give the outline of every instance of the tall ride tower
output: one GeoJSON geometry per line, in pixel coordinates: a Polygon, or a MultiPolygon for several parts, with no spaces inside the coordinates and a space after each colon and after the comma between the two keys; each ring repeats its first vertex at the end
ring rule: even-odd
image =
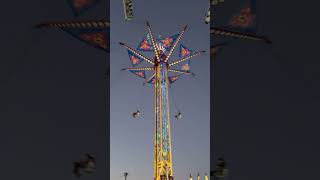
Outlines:
{"type": "Polygon", "coordinates": [[[154,84],[155,102],[155,125],[154,154],[154,180],[173,180],[172,150],[170,130],[170,116],[169,105],[168,90],[169,84],[175,82],[182,75],[187,75],[194,74],[190,72],[190,62],[188,62],[182,66],[181,70],[172,68],[173,66],[189,60],[193,57],[205,52],[205,51],[194,53],[191,50],[180,44],[180,58],[169,63],[169,59],[180,40],[186,29],[186,25],[184,28],[179,34],[166,38],[161,38],[156,41],[153,36],[149,23],[147,21],[147,26],[148,32],[147,37],[142,40],[138,47],[137,51],[126,45],[124,43],[120,43],[123,47],[127,49],[131,61],[133,66],[139,65],[143,60],[152,65],[149,67],[136,67],[123,69],[131,72],[140,77],[144,78],[146,83],[154,84]],[[138,52],[139,51],[154,51],[154,58],[150,59],[138,52]],[[148,71],[152,72],[152,75],[148,78],[146,78],[146,72],[148,71]],[[179,75],[170,76],[168,72],[174,73],[178,73],[179,75]]]}

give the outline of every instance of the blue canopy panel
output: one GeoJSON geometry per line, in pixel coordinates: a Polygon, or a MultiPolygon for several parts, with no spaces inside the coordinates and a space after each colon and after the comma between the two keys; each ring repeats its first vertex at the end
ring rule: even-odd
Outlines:
{"type": "Polygon", "coordinates": [[[139,64],[143,61],[143,59],[133,53],[132,51],[128,50],[128,54],[131,62],[133,66],[135,66],[139,64]]]}
{"type": "Polygon", "coordinates": [[[148,35],[145,39],[144,37],[143,39],[139,44],[137,48],[137,50],[142,51],[148,51],[146,52],[151,51],[153,50],[152,47],[152,46],[148,37],[148,35]]]}
{"type": "MultiPolygon", "coordinates": [[[[190,56],[193,52],[193,50],[191,50],[185,46],[181,44],[180,45],[180,49],[179,56],[180,58],[184,58],[190,56]]],[[[189,60],[185,62],[181,65],[181,70],[184,71],[190,71],[191,67],[190,60],[189,60]]]]}
{"type": "Polygon", "coordinates": [[[190,56],[193,52],[193,51],[189,49],[185,46],[181,44],[180,45],[180,51],[179,56],[180,58],[184,58],[190,56]]]}
{"type": "Polygon", "coordinates": [[[159,38],[158,40],[164,47],[168,52],[172,47],[173,46],[175,41],[176,41],[179,36],[179,34],[177,34],[170,37],[164,38],[159,38]]]}
{"type": "Polygon", "coordinates": [[[93,28],[95,27],[89,28],[69,28],[63,27],[65,28],[60,28],[74,37],[87,44],[96,48],[103,50],[107,52],[110,52],[110,41],[109,43],[110,35],[110,28],[101,27],[93,28]]]}
{"type": "Polygon", "coordinates": [[[181,75],[175,75],[177,76],[172,76],[168,77],[168,79],[170,83],[171,84],[175,82],[175,81],[181,77],[181,75]]]}
{"type": "Polygon", "coordinates": [[[100,0],[67,0],[68,3],[73,12],[74,16],[76,16],[76,17],[83,14],[88,10],[95,6],[99,1],[100,3],[100,0]]]}
{"type": "Polygon", "coordinates": [[[145,79],[146,77],[146,75],[145,70],[129,70],[130,72],[140,77],[145,79]]]}
{"type": "Polygon", "coordinates": [[[191,69],[191,64],[189,59],[188,61],[184,62],[181,66],[181,70],[184,71],[189,72],[191,69]]]}

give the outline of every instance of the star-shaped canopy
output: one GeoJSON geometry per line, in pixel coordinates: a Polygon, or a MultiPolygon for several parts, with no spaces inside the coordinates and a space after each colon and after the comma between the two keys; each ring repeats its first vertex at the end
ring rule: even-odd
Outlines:
{"type": "Polygon", "coordinates": [[[188,48],[184,45],[180,44],[180,48],[179,57],[175,60],[171,61],[169,60],[173,52],[179,43],[181,39],[187,28],[186,25],[181,32],[177,34],[170,37],[164,38],[155,39],[152,33],[151,28],[147,21],[147,27],[148,33],[146,37],[141,41],[136,50],[121,42],[120,45],[127,49],[129,57],[133,66],[137,66],[144,61],[152,65],[148,67],[139,67],[125,68],[121,70],[126,70],[140,77],[145,79],[144,83],[148,83],[155,84],[155,68],[158,62],[163,62],[167,64],[168,70],[170,72],[175,74],[168,77],[169,82],[173,83],[183,75],[195,75],[190,70],[190,59],[201,54],[206,51],[194,52],[188,48]],[[155,58],[149,58],[138,51],[153,51],[155,58]],[[172,67],[182,64],[182,66],[178,69],[172,67]],[[151,72],[151,76],[147,78],[146,72],[151,72]]]}

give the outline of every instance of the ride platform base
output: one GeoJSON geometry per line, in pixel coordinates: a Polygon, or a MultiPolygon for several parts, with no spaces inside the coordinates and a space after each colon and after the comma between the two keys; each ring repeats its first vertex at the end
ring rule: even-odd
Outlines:
{"type": "MultiPolygon", "coordinates": [[[[174,180],[175,179],[171,176],[169,176],[169,179],[167,179],[167,176],[165,175],[161,175],[160,178],[160,180],[174,180]]],[[[156,180],[156,178],[153,179],[156,180]]]]}

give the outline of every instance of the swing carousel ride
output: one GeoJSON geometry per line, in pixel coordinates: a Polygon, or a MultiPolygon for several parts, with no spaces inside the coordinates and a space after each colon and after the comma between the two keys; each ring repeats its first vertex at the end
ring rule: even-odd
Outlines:
{"type": "Polygon", "coordinates": [[[155,92],[155,139],[154,143],[155,147],[154,152],[154,180],[173,180],[172,151],[170,129],[170,120],[168,90],[169,84],[173,83],[183,75],[194,75],[190,70],[190,59],[205,52],[206,51],[194,52],[180,43],[180,49],[179,58],[170,62],[168,62],[174,50],[180,41],[183,35],[186,30],[187,26],[179,33],[170,37],[165,38],[155,39],[152,33],[149,23],[147,21],[147,28],[148,32],[146,37],[140,43],[137,50],[133,49],[120,41],[120,45],[127,49],[129,57],[133,66],[132,68],[125,68],[121,70],[126,70],[144,79],[146,83],[153,84],[155,92]],[[145,56],[138,51],[153,51],[155,57],[153,59],[145,56]],[[147,67],[135,67],[139,64],[145,61],[151,65],[147,67]],[[181,63],[184,63],[180,70],[172,67],[181,63]],[[146,73],[147,71],[152,72],[151,76],[147,78],[146,73]],[[177,75],[169,75],[169,73],[179,74],[177,75]]]}

